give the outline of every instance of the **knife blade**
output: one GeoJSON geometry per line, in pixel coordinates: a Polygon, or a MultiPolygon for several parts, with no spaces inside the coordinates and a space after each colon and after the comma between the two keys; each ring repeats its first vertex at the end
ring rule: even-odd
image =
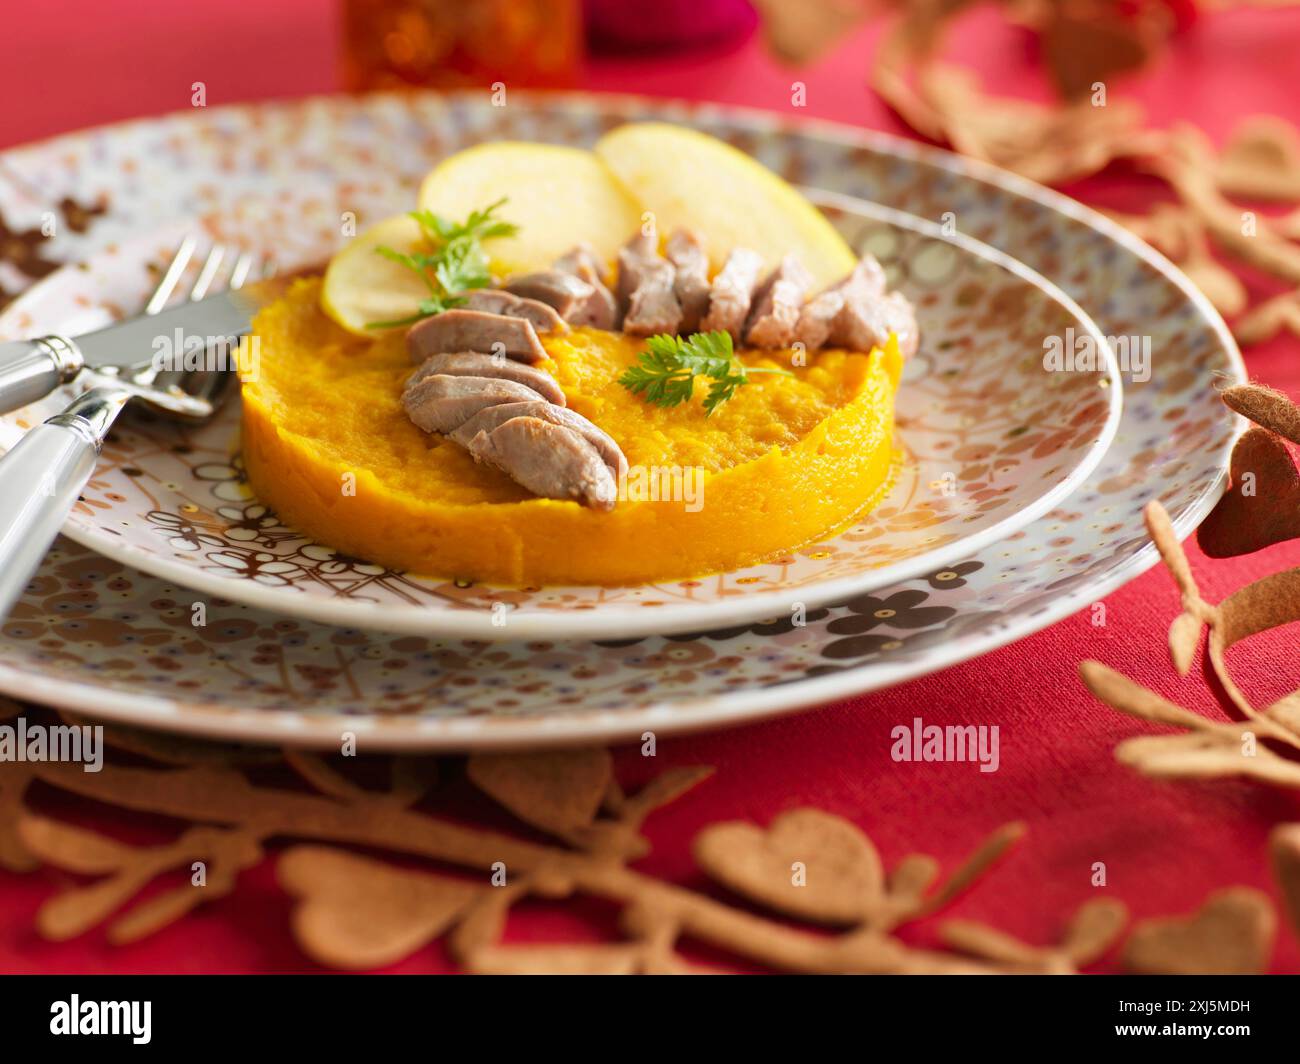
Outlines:
{"type": "Polygon", "coordinates": [[[69,339],[79,350],[88,369],[122,368],[148,362],[157,355],[181,355],[191,350],[204,350],[219,344],[235,341],[250,331],[252,318],[259,310],[284,290],[284,280],[275,279],[249,284],[237,290],[227,290],[197,301],[182,303],[154,314],[135,317],[69,339]]]}

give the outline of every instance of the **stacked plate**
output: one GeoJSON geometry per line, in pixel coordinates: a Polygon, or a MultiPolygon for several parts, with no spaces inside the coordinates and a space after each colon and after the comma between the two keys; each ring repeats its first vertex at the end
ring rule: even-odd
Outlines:
{"type": "MultiPolygon", "coordinates": [[[[82,331],[139,306],[180,236],[195,229],[272,253],[283,268],[316,266],[339,246],[342,218],[373,220],[404,210],[433,161],[471,143],[510,138],[588,145],[612,125],[655,118],[693,126],[729,141],[801,186],[857,249],[874,253],[917,307],[924,339],[899,391],[898,428],[904,456],[891,496],[852,529],[767,564],[705,578],[629,588],[558,587],[509,589],[419,578],[342,555],[285,527],[248,492],[240,465],[238,404],[198,430],[136,418],[121,422],[66,530],[2,630],[0,691],[105,718],[225,738],[335,746],[350,731],[371,749],[461,748],[603,741],[751,719],[886,686],[987,652],[1088,606],[1155,562],[1141,525],[1141,507],[1158,497],[1186,535],[1220,496],[1236,421],[1216,398],[1216,385],[1245,377],[1235,345],[1215,311],[1165,259],[1092,211],[1003,172],[882,135],[731,110],[633,99],[549,96],[500,108],[478,95],[324,99],[203,111],[79,133],[0,155],[0,207],[11,234],[38,228],[52,202],[70,201],[75,219],[32,256],[85,264],[49,274],[0,313],[0,336],[82,331]]],[[[70,397],[59,395],[0,419],[0,446],[6,448],[70,397]]]]}

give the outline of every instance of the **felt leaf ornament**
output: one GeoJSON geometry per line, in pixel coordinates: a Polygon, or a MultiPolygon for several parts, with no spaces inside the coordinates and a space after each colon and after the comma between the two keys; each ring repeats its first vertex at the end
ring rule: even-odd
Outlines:
{"type": "Polygon", "coordinates": [[[1168,917],[1147,919],[1138,923],[1127,942],[1123,954],[1125,966],[1131,971],[1142,974],[1257,974],[1266,970],[1276,930],[1276,915],[1267,896],[1251,888],[1235,887],[1212,893],[1195,913],[1186,917],[1168,917]]]}
{"type": "Polygon", "coordinates": [[[578,750],[504,755],[476,755],[470,758],[466,772],[473,783],[524,822],[560,836],[565,836],[592,823],[612,782],[612,761],[607,749],[591,748],[578,750]]]}
{"type": "Polygon", "coordinates": [[[1258,115],[1243,120],[1228,139],[1219,158],[1215,176],[1222,191],[1249,199],[1292,201],[1300,199],[1300,137],[1292,124],[1276,116],[1258,115]]]}
{"type": "Polygon", "coordinates": [[[1231,486],[1199,528],[1197,535],[1199,546],[1210,558],[1228,558],[1251,553],[1300,536],[1300,474],[1288,449],[1279,437],[1259,427],[1252,427],[1235,444],[1231,458],[1231,486]]]}

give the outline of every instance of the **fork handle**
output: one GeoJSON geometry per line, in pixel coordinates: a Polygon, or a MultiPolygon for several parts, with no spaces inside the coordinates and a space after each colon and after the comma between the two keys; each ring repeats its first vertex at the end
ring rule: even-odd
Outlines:
{"type": "Polygon", "coordinates": [[[34,339],[0,343],[0,413],[6,413],[20,408],[38,400],[48,394],[61,384],[73,379],[83,366],[82,355],[75,343],[64,337],[51,335],[34,339]]]}
{"type": "Polygon", "coordinates": [[[0,461],[0,620],[7,616],[59,531],[95,467],[104,436],[129,395],[116,389],[91,389],[60,414],[29,431],[0,461]]]}

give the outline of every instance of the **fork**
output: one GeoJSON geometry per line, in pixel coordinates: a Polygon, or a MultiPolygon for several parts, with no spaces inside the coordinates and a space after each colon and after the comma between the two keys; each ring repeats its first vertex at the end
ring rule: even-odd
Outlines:
{"type": "MultiPolygon", "coordinates": [[[[166,416],[192,424],[206,420],[217,411],[227,391],[231,375],[228,369],[170,370],[157,366],[152,356],[116,372],[110,370],[82,371],[94,384],[59,413],[28,432],[0,461],[0,498],[6,505],[0,516],[0,620],[7,616],[62,526],[94,470],[102,444],[120,412],[131,399],[139,399],[166,416]]],[[[198,242],[191,235],[181,243],[146,305],[144,314],[155,315],[167,306],[193,256],[198,242]]],[[[216,244],[209,251],[187,298],[201,300],[211,289],[230,249],[216,244]]],[[[238,289],[248,279],[256,258],[246,250],[236,255],[227,286],[238,289]]],[[[270,274],[269,264],[263,263],[261,276],[270,274]]]]}

